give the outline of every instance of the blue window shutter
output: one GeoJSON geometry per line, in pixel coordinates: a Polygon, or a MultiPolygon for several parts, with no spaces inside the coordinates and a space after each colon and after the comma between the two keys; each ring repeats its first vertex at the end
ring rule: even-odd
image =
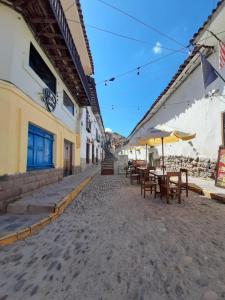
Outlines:
{"type": "Polygon", "coordinates": [[[52,156],[53,150],[53,135],[46,131],[32,124],[29,124],[28,133],[28,141],[27,162],[27,169],[30,170],[35,169],[39,169],[52,168],[53,166],[53,154],[52,156]]]}
{"type": "Polygon", "coordinates": [[[29,166],[33,166],[34,164],[34,136],[33,134],[29,132],[28,135],[28,148],[27,159],[27,163],[29,166]]]}

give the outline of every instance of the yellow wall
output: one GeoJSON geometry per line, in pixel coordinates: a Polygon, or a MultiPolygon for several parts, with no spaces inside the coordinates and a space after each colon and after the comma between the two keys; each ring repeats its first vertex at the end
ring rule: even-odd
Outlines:
{"type": "Polygon", "coordinates": [[[50,113],[33,101],[17,88],[13,85],[0,80],[0,175],[21,173],[26,172],[27,156],[28,123],[30,122],[54,134],[54,148],[53,161],[56,168],[63,168],[64,139],[66,139],[74,144],[73,163],[74,166],[80,166],[80,139],[79,135],[66,128],[63,124],[50,113]]]}

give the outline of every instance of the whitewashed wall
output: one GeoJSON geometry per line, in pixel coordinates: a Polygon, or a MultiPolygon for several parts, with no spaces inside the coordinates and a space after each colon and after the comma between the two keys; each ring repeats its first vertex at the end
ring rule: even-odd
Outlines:
{"type": "Polygon", "coordinates": [[[70,129],[75,132],[79,132],[76,126],[79,113],[79,107],[70,93],[62,81],[47,57],[37,43],[27,25],[20,14],[16,12],[12,9],[0,3],[0,34],[1,38],[0,53],[0,79],[6,80],[14,84],[32,99],[41,106],[45,108],[45,104],[41,99],[42,90],[47,86],[29,66],[29,57],[30,41],[42,57],[56,78],[57,83],[58,102],[55,111],[51,113],[61,121],[70,129]],[[74,103],[75,107],[74,112],[74,116],[63,106],[63,91],[64,89],[74,103]]]}
{"type": "MultiPolygon", "coordinates": [[[[136,132],[131,141],[135,143],[136,137],[141,136],[145,133],[148,128],[160,125],[165,124],[175,129],[192,133],[196,133],[196,138],[189,142],[181,142],[165,145],[165,155],[181,155],[193,157],[211,158],[214,159],[217,157],[218,147],[223,143],[222,138],[222,126],[221,113],[225,111],[225,90],[223,81],[219,79],[212,83],[206,91],[204,89],[201,69],[200,65],[178,88],[166,101],[156,114],[145,124],[136,132]],[[219,94],[210,98],[205,96],[212,89],[219,90],[219,94]]],[[[218,52],[213,54],[208,58],[211,63],[218,68],[218,52]]],[[[225,67],[221,73],[225,78],[225,67]]],[[[161,146],[157,147],[160,154],[161,154],[161,146]]]]}
{"type": "MultiPolygon", "coordinates": [[[[86,145],[87,139],[94,143],[94,157],[96,157],[96,148],[98,148],[98,152],[99,162],[101,161],[102,154],[101,143],[97,142],[96,139],[96,129],[97,129],[100,136],[104,135],[103,134],[100,129],[100,127],[94,115],[90,106],[88,106],[87,109],[89,113],[91,122],[91,132],[86,131],[86,108],[81,108],[80,115],[81,120],[80,122],[80,126],[81,146],[80,151],[81,163],[81,167],[84,169],[86,166],[86,145]]],[[[90,161],[89,165],[93,164],[92,163],[92,144],[90,144],[90,150],[89,161],[90,161]]]]}
{"type": "MultiPolygon", "coordinates": [[[[131,135],[131,143],[135,143],[137,137],[143,136],[148,128],[165,124],[175,129],[192,133],[196,133],[196,138],[189,142],[180,142],[173,144],[169,144],[165,145],[165,155],[181,155],[196,158],[203,158],[216,159],[219,146],[223,144],[222,129],[222,114],[225,110],[225,87],[224,83],[220,78],[215,81],[205,90],[204,88],[201,67],[199,64],[198,66],[166,100],[155,115],[145,124],[135,131],[135,134],[131,135]],[[207,96],[211,90],[219,90],[212,98],[207,96]]],[[[202,30],[196,43],[214,47],[213,54],[207,58],[216,69],[219,70],[219,56],[218,41],[205,30],[202,30]]],[[[210,20],[208,29],[217,34],[225,42],[225,35],[224,31],[225,25],[225,5],[223,4],[221,10],[215,14],[214,18],[210,20]]],[[[225,78],[225,67],[218,72],[225,78]]],[[[157,146],[158,151],[161,155],[161,146],[157,146]]]]}

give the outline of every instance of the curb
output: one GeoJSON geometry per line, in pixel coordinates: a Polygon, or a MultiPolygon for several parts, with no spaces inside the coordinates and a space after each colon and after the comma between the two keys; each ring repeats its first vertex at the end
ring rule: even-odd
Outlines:
{"type": "Polygon", "coordinates": [[[64,211],[67,207],[74,199],[88,184],[99,172],[99,169],[97,172],[83,180],[80,184],[69,193],[61,200],[55,205],[54,212],[51,213],[46,217],[37,222],[30,226],[22,229],[18,231],[4,236],[0,238],[0,247],[3,246],[9,245],[19,240],[23,240],[32,235],[38,232],[46,226],[58,218],[64,211]]]}
{"type": "Polygon", "coordinates": [[[216,200],[225,203],[225,195],[221,195],[219,194],[213,193],[205,189],[203,189],[198,186],[194,184],[189,184],[188,187],[188,189],[199,194],[204,196],[210,199],[216,200]]]}

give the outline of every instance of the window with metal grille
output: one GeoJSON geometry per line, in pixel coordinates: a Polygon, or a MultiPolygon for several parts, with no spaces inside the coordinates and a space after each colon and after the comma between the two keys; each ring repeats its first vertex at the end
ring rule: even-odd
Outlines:
{"type": "Polygon", "coordinates": [[[30,44],[29,64],[34,71],[49,88],[55,95],[56,93],[56,79],[55,77],[45,62],[41,56],[35,48],[31,42],[30,44]]]}
{"type": "Polygon", "coordinates": [[[88,110],[86,110],[86,130],[89,132],[91,132],[91,123],[90,116],[88,110]]]}
{"type": "Polygon", "coordinates": [[[71,114],[74,115],[74,104],[65,91],[63,91],[63,103],[64,105],[71,114]]]}

